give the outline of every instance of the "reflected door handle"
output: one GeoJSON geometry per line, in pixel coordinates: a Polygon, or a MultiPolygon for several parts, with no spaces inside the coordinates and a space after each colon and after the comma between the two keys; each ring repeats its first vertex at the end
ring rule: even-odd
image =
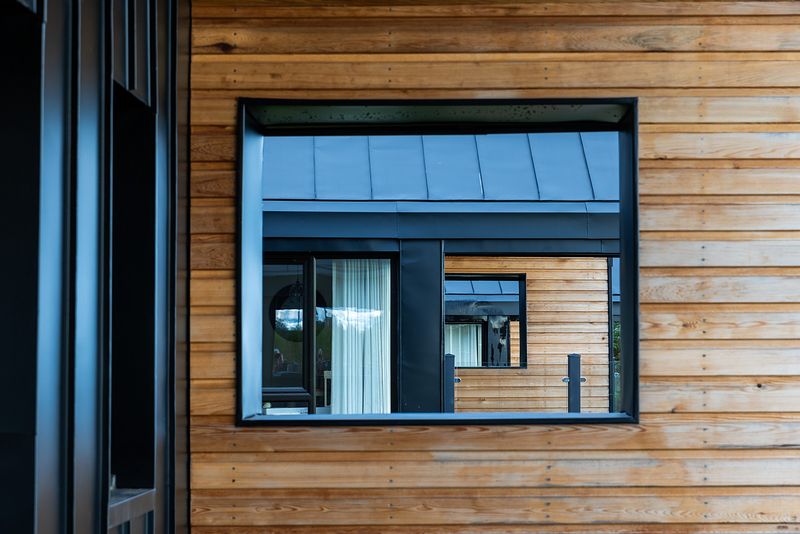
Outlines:
{"type": "Polygon", "coordinates": [[[461,381],[462,381],[460,377],[454,377],[454,383],[461,383],[461,381]]]}

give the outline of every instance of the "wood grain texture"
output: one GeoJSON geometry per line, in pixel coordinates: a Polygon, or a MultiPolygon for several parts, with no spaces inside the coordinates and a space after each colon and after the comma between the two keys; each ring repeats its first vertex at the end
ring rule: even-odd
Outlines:
{"type": "Polygon", "coordinates": [[[233,424],[233,416],[193,416],[191,429],[193,452],[273,452],[362,451],[406,451],[495,450],[523,451],[542,450],[549,451],[594,449],[602,442],[603,450],[720,449],[767,449],[800,450],[800,423],[796,412],[783,413],[644,413],[640,425],[487,426],[343,427],[267,428],[254,432],[243,432],[233,424]]]}
{"type": "MultiPolygon", "coordinates": [[[[306,56],[255,55],[211,57],[192,63],[192,81],[194,89],[291,89],[330,89],[347,85],[362,89],[385,87],[404,89],[418,87],[442,89],[499,89],[515,84],[522,88],[542,88],[555,89],[581,87],[590,84],[600,87],[672,87],[676,88],[745,86],[768,88],[797,87],[800,83],[800,75],[795,68],[796,58],[777,60],[759,60],[755,56],[740,60],[731,55],[718,62],[712,59],[676,61],[668,57],[656,58],[634,57],[603,62],[601,57],[579,61],[565,53],[553,57],[535,54],[511,54],[485,58],[480,54],[443,54],[429,58],[413,55],[402,56],[391,54],[370,56],[342,55],[327,61],[322,55],[306,56]]],[[[663,147],[651,142],[644,146],[646,155],[654,157],[660,154],[656,149],[671,149],[675,144],[671,157],[678,157],[684,145],[677,138],[663,147]]],[[[728,153],[722,150],[711,151],[714,145],[707,142],[703,145],[707,157],[728,153]]],[[[722,147],[729,151],[737,147],[735,139],[722,147]]],[[[206,158],[211,160],[212,154],[205,153],[206,158]]]]}
{"type": "Polygon", "coordinates": [[[798,461],[796,453],[783,451],[773,452],[767,458],[747,450],[710,455],[705,451],[671,451],[636,453],[629,451],[489,452],[439,452],[350,452],[318,453],[313,460],[303,453],[196,453],[193,462],[192,485],[199,489],[303,489],[347,488],[378,489],[426,487],[431,488],[539,488],[544,483],[549,488],[572,487],[681,487],[692,486],[703,487],[748,485],[753,486],[791,486],[796,484],[796,470],[791,466],[798,461]],[[330,470],[331,463],[339,463],[340,469],[330,470]]]}
{"type": "Polygon", "coordinates": [[[254,19],[243,22],[237,19],[199,19],[193,28],[193,52],[197,54],[366,53],[460,52],[466,50],[487,52],[582,51],[750,51],[799,50],[800,43],[795,24],[760,24],[756,17],[734,19],[723,25],[702,24],[689,18],[675,19],[641,20],[621,23],[615,18],[556,19],[550,20],[535,17],[446,19],[429,17],[412,19],[398,18],[350,19],[311,18],[307,19],[254,19]],[[452,31],[457,24],[460,31],[452,31]]]}
{"type": "MultiPolygon", "coordinates": [[[[277,527],[267,526],[194,526],[192,531],[202,534],[304,534],[316,533],[324,530],[345,534],[527,534],[531,532],[529,525],[515,525],[496,523],[483,523],[476,525],[351,525],[321,526],[318,521],[315,526],[297,526],[281,525],[277,527]]],[[[560,533],[577,534],[597,534],[606,533],[629,534],[661,534],[666,532],[676,534],[694,534],[701,532],[708,534],[733,533],[764,534],[792,533],[800,531],[797,525],[785,523],[723,523],[625,523],[595,523],[590,526],[569,524],[541,524],[536,526],[536,532],[540,534],[560,533]]]]}
{"type": "Polygon", "coordinates": [[[527,369],[456,369],[456,376],[462,380],[455,387],[455,412],[521,411],[563,412],[567,410],[568,387],[561,379],[567,375],[567,354],[579,351],[574,348],[558,354],[558,348],[571,342],[594,346],[594,353],[604,350],[605,366],[590,354],[583,360],[582,374],[588,380],[582,388],[582,409],[595,412],[609,410],[608,325],[608,267],[606,258],[532,258],[447,256],[445,260],[445,274],[502,274],[526,275],[525,293],[529,303],[527,311],[527,369]],[[550,306],[540,307],[541,303],[562,302],[597,303],[596,307],[582,311],[569,310],[559,311],[550,306]],[[546,358],[551,362],[560,360],[560,364],[540,365],[546,358]]]}
{"type": "MultiPolygon", "coordinates": [[[[191,120],[191,361],[192,527],[199,534],[420,533],[754,533],[800,532],[800,264],[800,3],[793,1],[578,1],[436,0],[329,2],[319,0],[193,0],[191,120]],[[641,310],[640,315],[640,424],[604,425],[236,428],[235,424],[236,98],[567,98],[639,96],[641,310]]],[[[587,259],[551,260],[530,271],[539,283],[528,291],[528,354],[541,394],[521,398],[555,408],[565,353],[581,352],[585,370],[599,381],[608,363],[607,340],[597,338],[607,310],[604,275],[587,259]]],[[[531,379],[507,369],[502,378],[488,378],[472,389],[476,405],[508,401],[491,390],[501,380],[515,388],[531,379]]],[[[524,259],[511,259],[500,267],[515,273],[524,259]]]]}
{"type": "Polygon", "coordinates": [[[667,1],[637,1],[633,2],[603,1],[578,2],[573,0],[558,2],[549,1],[533,2],[510,2],[503,0],[440,2],[395,2],[388,0],[361,1],[350,5],[341,5],[311,0],[286,0],[275,2],[263,0],[240,1],[233,5],[224,0],[193,0],[193,14],[194,19],[210,17],[228,17],[237,19],[289,17],[294,18],[321,17],[350,18],[364,18],[378,16],[407,17],[434,16],[484,17],[489,16],[509,17],[524,16],[550,17],[555,16],[579,17],[586,16],[612,16],[617,17],[640,16],[725,16],[748,15],[759,16],[800,15],[800,7],[790,0],[764,1],[695,1],[689,0],[667,1]]]}

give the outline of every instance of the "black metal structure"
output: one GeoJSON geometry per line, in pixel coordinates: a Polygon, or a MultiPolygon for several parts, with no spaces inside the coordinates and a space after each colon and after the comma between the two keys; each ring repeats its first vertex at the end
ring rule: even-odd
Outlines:
{"type": "Polygon", "coordinates": [[[585,382],[585,378],[581,377],[581,356],[578,354],[568,354],[568,376],[563,379],[568,384],[568,413],[581,413],[581,383],[585,382]]]}
{"type": "MultiPolygon", "coordinates": [[[[239,100],[240,116],[239,309],[240,346],[239,350],[237,419],[239,424],[332,425],[544,423],[561,422],[634,422],[638,420],[638,328],[636,282],[638,272],[636,98],[568,100],[382,101],[325,101],[239,100]],[[621,256],[624,269],[622,320],[625,352],[620,412],[605,414],[451,414],[443,392],[443,296],[445,254],[478,255],[621,256]],[[260,263],[254,262],[258,254],[312,252],[329,249],[341,254],[399,250],[399,315],[400,353],[395,381],[399,392],[399,413],[382,416],[357,416],[313,415],[272,417],[258,415],[256,391],[248,387],[259,357],[247,349],[261,343],[254,321],[260,321],[260,263]],[[261,191],[266,142],[278,137],[364,135],[367,151],[373,150],[372,136],[514,134],[528,133],[617,132],[619,203],[592,184],[587,197],[569,196],[570,202],[544,201],[538,185],[530,202],[494,201],[485,198],[475,203],[455,196],[445,202],[431,200],[431,171],[426,163],[427,194],[417,188],[422,202],[376,200],[376,187],[389,187],[377,178],[373,160],[367,158],[369,179],[362,161],[353,171],[361,174],[362,185],[350,184],[352,200],[329,189],[319,190],[316,149],[308,187],[299,196],[285,188],[274,199],[261,191]]],[[[338,158],[340,169],[349,169],[352,161],[326,147],[325,158],[338,158]]],[[[584,151],[586,173],[593,163],[584,151]]],[[[294,142],[292,150],[308,150],[294,142]]],[[[558,165],[552,158],[541,165],[558,165]]],[[[340,145],[345,152],[354,148],[340,145]]]]}
{"type": "Polygon", "coordinates": [[[441,387],[442,395],[442,413],[455,413],[455,355],[446,352],[442,359],[442,383],[441,387]]]}
{"type": "MultiPolygon", "coordinates": [[[[291,387],[271,387],[267,386],[269,372],[262,367],[262,402],[294,402],[306,404],[310,415],[315,413],[314,381],[317,374],[316,363],[317,345],[316,340],[315,307],[326,307],[322,296],[319,292],[316,284],[318,260],[344,259],[385,259],[391,262],[391,281],[392,287],[390,307],[392,316],[398,315],[398,296],[397,292],[399,267],[398,263],[399,251],[364,250],[358,253],[339,253],[329,247],[323,247],[319,249],[307,249],[301,252],[295,251],[290,254],[272,254],[264,251],[264,265],[285,264],[294,264],[302,267],[303,307],[303,360],[302,385],[291,387]]],[[[395,377],[398,369],[399,338],[397,321],[393,321],[391,328],[391,374],[395,377]]],[[[398,407],[399,387],[393,381],[391,391],[391,411],[396,411],[398,407]]],[[[263,312],[266,316],[261,319],[266,322],[274,320],[271,307],[263,312]]]]}
{"type": "Polygon", "coordinates": [[[10,291],[2,301],[0,380],[0,400],[4,409],[0,425],[0,531],[46,533],[133,532],[167,533],[188,522],[188,502],[178,488],[186,488],[186,399],[175,385],[185,373],[187,331],[185,317],[187,291],[176,271],[187,268],[187,248],[177,237],[185,232],[187,173],[177,163],[187,160],[188,142],[178,135],[178,124],[186,124],[188,84],[188,32],[178,31],[177,20],[189,21],[186,0],[122,0],[111,3],[92,0],[84,2],[10,2],[0,7],[0,49],[4,55],[0,102],[6,120],[0,139],[6,179],[2,248],[6,251],[0,269],[10,291]],[[113,479],[127,490],[111,490],[113,479]],[[118,58],[128,58],[122,70],[118,58]]]}

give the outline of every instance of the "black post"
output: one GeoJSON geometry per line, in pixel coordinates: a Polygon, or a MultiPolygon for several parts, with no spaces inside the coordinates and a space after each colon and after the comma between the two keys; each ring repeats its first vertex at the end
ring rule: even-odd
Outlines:
{"type": "Polygon", "coordinates": [[[455,390],[454,386],[455,380],[455,356],[449,353],[444,355],[443,361],[442,380],[442,393],[443,397],[442,402],[442,411],[445,413],[454,413],[454,400],[455,390]]]}
{"type": "Polygon", "coordinates": [[[581,357],[579,354],[568,354],[568,377],[567,381],[568,389],[568,412],[573,413],[580,413],[581,409],[581,400],[580,389],[582,380],[581,375],[581,365],[580,361],[581,357]]]}
{"type": "Polygon", "coordinates": [[[442,383],[443,321],[443,263],[442,240],[403,239],[401,243],[400,266],[399,276],[400,282],[399,300],[400,338],[399,389],[400,413],[434,413],[443,411],[441,387],[442,383]]]}

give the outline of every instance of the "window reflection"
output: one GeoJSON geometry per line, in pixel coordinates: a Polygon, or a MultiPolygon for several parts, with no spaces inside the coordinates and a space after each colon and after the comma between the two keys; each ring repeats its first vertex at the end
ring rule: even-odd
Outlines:
{"type": "Polygon", "coordinates": [[[520,338],[520,316],[525,314],[520,305],[520,288],[522,283],[519,278],[466,277],[448,276],[445,282],[445,318],[444,337],[445,353],[455,355],[455,367],[518,367],[522,365],[520,338]]]}
{"type": "Polygon", "coordinates": [[[303,386],[303,351],[304,347],[303,332],[303,310],[305,298],[304,273],[304,265],[297,263],[285,263],[281,264],[265,264],[264,269],[264,300],[268,311],[265,315],[265,322],[263,330],[263,387],[268,388],[279,388],[294,387],[299,388],[303,386]]]}
{"type": "Polygon", "coordinates": [[[389,259],[318,259],[316,263],[316,282],[318,290],[329,306],[316,306],[316,318],[324,325],[316,333],[315,378],[314,382],[317,413],[346,414],[391,413],[391,264],[389,259]]]}

